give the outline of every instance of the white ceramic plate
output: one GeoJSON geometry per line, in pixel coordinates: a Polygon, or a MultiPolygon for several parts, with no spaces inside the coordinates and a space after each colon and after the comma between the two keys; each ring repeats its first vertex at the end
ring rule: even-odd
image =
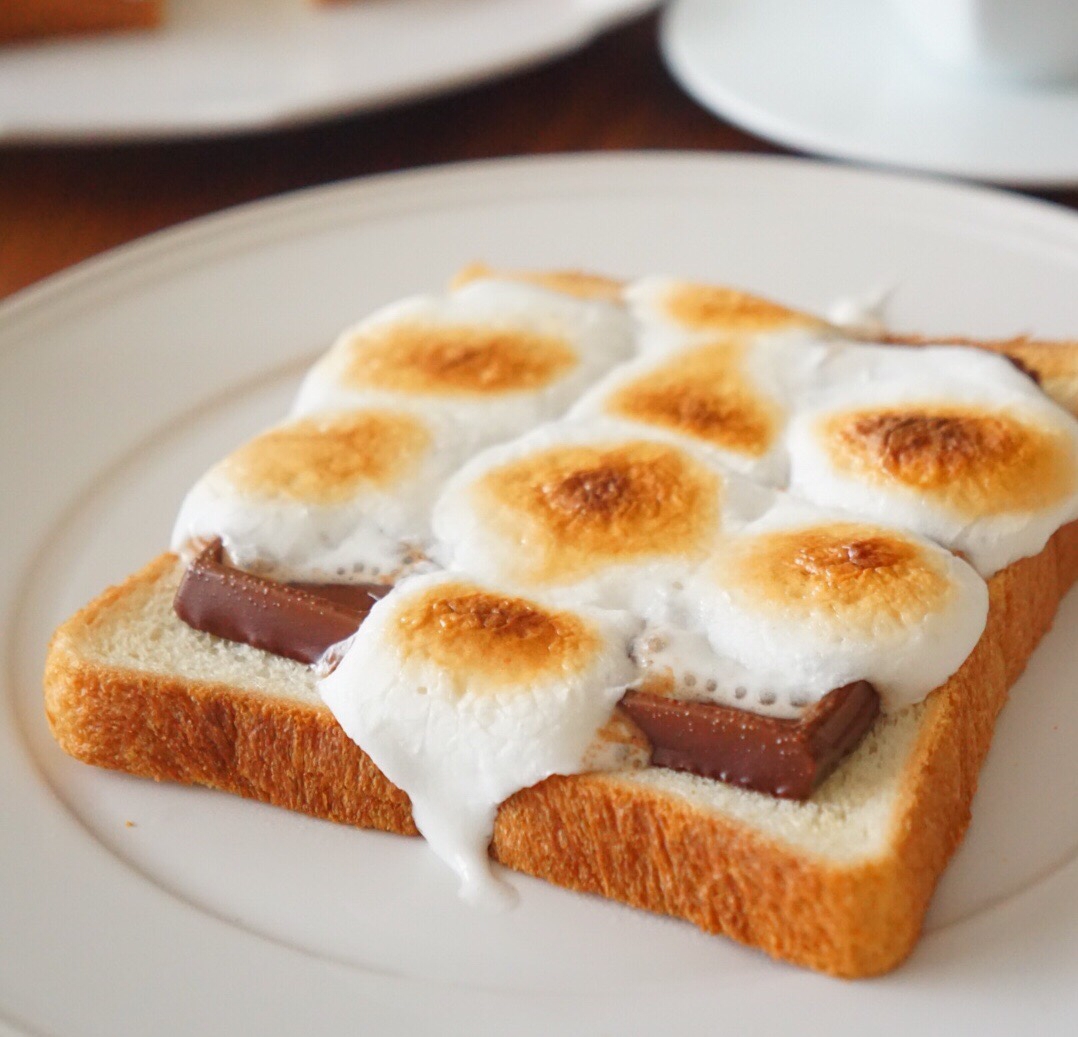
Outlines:
{"type": "Polygon", "coordinates": [[[437,286],[464,260],[523,266],[584,265],[611,272],[667,271],[743,284],[808,308],[886,280],[896,283],[894,321],[903,327],[1004,334],[1026,329],[1057,336],[1078,330],[1078,218],[1046,205],[997,194],[792,160],[652,155],[509,161],[402,174],[300,193],[198,222],[119,250],[25,293],[0,312],[0,471],[5,494],[0,540],[0,628],[4,680],[0,697],[0,1015],[28,1032],[67,1035],[354,1033],[810,1033],[1011,1032],[1034,1021],[1039,1034],[1062,1026],[1078,1009],[1072,962],[1078,951],[1078,698],[1073,693],[1073,636],[1078,623],[1078,596],[1071,596],[1001,719],[967,841],[939,889],[927,935],[905,968],[880,981],[846,984],[790,968],[683,924],[516,877],[522,904],[509,914],[478,913],[455,900],[453,877],[416,841],[332,825],[214,792],[149,782],[76,764],[53,745],[42,715],[39,679],[49,631],[72,610],[162,549],[183,490],[213,459],[282,412],[304,365],[356,316],[399,295],[437,286]]]}
{"type": "Polygon", "coordinates": [[[750,131],[796,149],[860,161],[1015,185],[1063,187],[1078,184],[1078,86],[1038,88],[961,76],[938,68],[917,52],[894,11],[880,0],[674,0],[665,12],[662,27],[662,49],[672,73],[703,106],[750,131]]]}
{"type": "Polygon", "coordinates": [[[610,24],[654,6],[655,0],[409,0],[361,0],[318,8],[308,0],[170,0],[166,25],[156,30],[0,47],[0,141],[51,142],[217,134],[285,126],[324,117],[380,107],[506,73],[578,47],[610,24]]]}

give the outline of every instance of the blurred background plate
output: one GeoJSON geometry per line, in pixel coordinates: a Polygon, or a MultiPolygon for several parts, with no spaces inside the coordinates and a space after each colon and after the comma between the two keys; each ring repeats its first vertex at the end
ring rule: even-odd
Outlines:
{"type": "Polygon", "coordinates": [[[663,12],[662,47],[669,68],[685,89],[704,107],[749,131],[794,149],[847,159],[1018,186],[1062,187],[1078,185],[1078,85],[1033,87],[946,71],[919,53],[890,5],[878,0],[675,0],[663,12]]]}
{"type": "Polygon", "coordinates": [[[70,38],[0,47],[0,142],[44,143],[220,134],[284,126],[393,104],[507,73],[581,46],[606,27],[654,6],[656,0],[362,0],[321,7],[304,0],[171,0],[165,24],[158,30],[70,38]]]}

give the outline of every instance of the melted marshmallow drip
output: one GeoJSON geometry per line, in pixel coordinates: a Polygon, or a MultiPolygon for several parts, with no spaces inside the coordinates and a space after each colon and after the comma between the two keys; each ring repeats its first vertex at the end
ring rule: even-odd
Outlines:
{"type": "MultiPolygon", "coordinates": [[[[387,778],[410,795],[414,821],[432,849],[460,877],[462,897],[470,901],[499,901],[498,884],[492,881],[488,849],[497,808],[508,796],[553,774],[575,774],[584,769],[585,755],[636,671],[628,656],[628,644],[640,624],[626,613],[580,610],[578,615],[597,633],[599,646],[581,669],[554,671],[485,691],[468,671],[455,672],[413,653],[402,652],[394,640],[394,625],[403,608],[426,592],[452,580],[451,575],[437,574],[405,580],[374,607],[333,673],[319,681],[319,693],[349,736],[361,746],[387,778]]],[[[593,766],[604,761],[595,753],[587,761],[593,766]]]]}

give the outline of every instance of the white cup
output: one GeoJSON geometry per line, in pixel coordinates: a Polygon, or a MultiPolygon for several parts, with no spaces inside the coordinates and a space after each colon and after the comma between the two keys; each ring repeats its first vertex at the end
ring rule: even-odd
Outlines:
{"type": "Polygon", "coordinates": [[[1078,0],[889,0],[912,36],[924,52],[943,65],[969,73],[1032,82],[1056,82],[1078,80],[1078,0]]]}

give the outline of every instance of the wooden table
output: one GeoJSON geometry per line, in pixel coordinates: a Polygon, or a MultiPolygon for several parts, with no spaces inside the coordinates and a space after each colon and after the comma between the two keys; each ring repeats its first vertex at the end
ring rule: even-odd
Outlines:
{"type": "MultiPolygon", "coordinates": [[[[657,17],[648,16],[609,33],[580,52],[539,69],[451,95],[382,112],[289,131],[213,140],[86,147],[0,148],[0,298],[82,259],[160,228],[232,205],[301,187],[377,172],[461,160],[517,154],[646,148],[777,152],[781,149],[718,120],[683,94],[663,67],[657,48],[657,17]]],[[[1043,195],[1078,209],[1078,191],[1043,195]]]]}

